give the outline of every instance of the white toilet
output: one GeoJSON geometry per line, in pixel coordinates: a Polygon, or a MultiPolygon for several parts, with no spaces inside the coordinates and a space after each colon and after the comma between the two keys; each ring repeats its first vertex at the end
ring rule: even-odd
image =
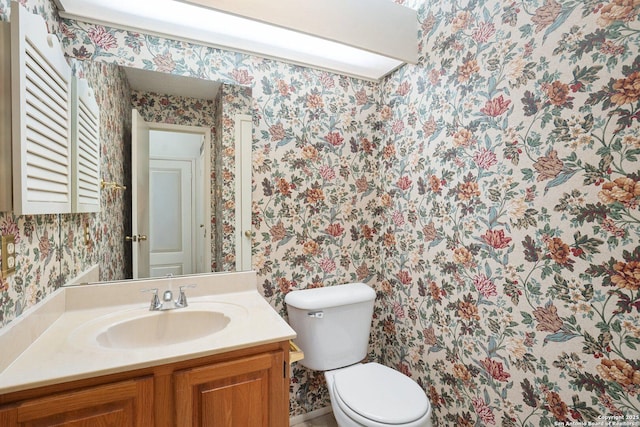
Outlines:
{"type": "Polygon", "coordinates": [[[374,290],[362,282],[336,286],[293,291],[285,296],[290,324],[297,333],[296,343],[304,353],[304,358],[299,363],[313,370],[324,371],[334,415],[339,426],[396,427],[431,427],[431,405],[424,391],[415,381],[397,371],[377,363],[359,363],[366,357],[375,296],[374,290]]]}

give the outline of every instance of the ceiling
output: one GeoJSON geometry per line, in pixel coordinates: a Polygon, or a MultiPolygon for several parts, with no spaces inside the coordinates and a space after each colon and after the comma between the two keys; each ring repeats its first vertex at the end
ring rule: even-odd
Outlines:
{"type": "Polygon", "coordinates": [[[214,81],[182,76],[127,67],[122,67],[126,75],[128,81],[131,88],[143,92],[152,92],[164,95],[172,95],[198,99],[214,100],[219,88],[220,83],[214,81]]]}
{"type": "Polygon", "coordinates": [[[387,0],[145,0],[55,0],[62,17],[85,22],[144,32],[169,38],[190,41],[201,44],[331,71],[364,79],[376,81],[404,64],[417,62],[417,37],[418,23],[416,11],[387,0]]]}

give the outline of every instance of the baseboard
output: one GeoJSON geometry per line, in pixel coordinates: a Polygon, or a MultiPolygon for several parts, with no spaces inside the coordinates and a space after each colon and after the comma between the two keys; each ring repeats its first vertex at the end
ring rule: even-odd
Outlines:
{"type": "Polygon", "coordinates": [[[332,412],[331,406],[328,406],[311,411],[304,414],[298,415],[291,417],[289,425],[293,425],[301,423],[327,414],[332,412]]]}

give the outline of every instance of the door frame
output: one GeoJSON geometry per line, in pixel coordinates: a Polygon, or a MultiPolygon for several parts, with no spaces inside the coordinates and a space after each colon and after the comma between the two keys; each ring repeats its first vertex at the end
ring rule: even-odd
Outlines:
{"type": "MultiPolygon", "coordinates": [[[[203,169],[210,172],[204,176],[209,177],[209,186],[203,186],[203,194],[199,195],[203,198],[204,212],[204,218],[209,221],[204,227],[209,232],[205,234],[204,250],[204,258],[209,260],[209,267],[211,264],[211,243],[212,239],[211,208],[211,200],[213,188],[210,180],[211,172],[211,147],[212,137],[210,128],[203,126],[195,126],[171,124],[155,122],[145,122],[149,131],[177,132],[181,133],[200,134],[204,136],[203,147],[204,162],[203,169]]],[[[199,234],[199,227],[194,224],[194,228],[199,234]]],[[[136,217],[131,219],[134,225],[137,221],[136,217]]],[[[136,141],[132,141],[132,146],[137,147],[136,141]]],[[[132,199],[132,205],[136,202],[132,199]]],[[[134,270],[134,278],[136,274],[134,270]]],[[[193,254],[194,258],[197,255],[193,254]]]]}
{"type": "Polygon", "coordinates": [[[252,269],[252,154],[252,131],[253,119],[251,115],[237,114],[235,118],[235,217],[236,237],[235,241],[236,271],[246,271],[252,269]]]}
{"type": "Polygon", "coordinates": [[[137,109],[133,108],[131,114],[132,121],[131,170],[132,180],[131,217],[132,235],[125,238],[132,243],[132,278],[137,279],[149,276],[149,253],[147,241],[147,236],[149,229],[149,194],[149,123],[144,120],[137,109]]]}

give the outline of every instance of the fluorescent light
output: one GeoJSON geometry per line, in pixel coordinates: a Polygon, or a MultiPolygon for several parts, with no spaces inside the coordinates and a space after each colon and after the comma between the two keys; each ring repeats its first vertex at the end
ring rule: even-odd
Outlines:
{"type": "MultiPolygon", "coordinates": [[[[226,49],[250,53],[256,55],[319,68],[368,79],[376,80],[400,66],[404,61],[377,54],[333,41],[231,14],[174,0],[57,0],[61,7],[61,16],[81,21],[94,22],[121,28],[136,29],[169,37],[189,40],[226,49]]],[[[415,42],[417,58],[417,36],[415,42]]]]}

